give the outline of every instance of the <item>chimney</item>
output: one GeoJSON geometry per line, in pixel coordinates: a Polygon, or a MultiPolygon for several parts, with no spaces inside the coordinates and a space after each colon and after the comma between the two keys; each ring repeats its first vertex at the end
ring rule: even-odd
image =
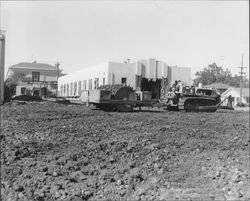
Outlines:
{"type": "Polygon", "coordinates": [[[130,59],[126,59],[125,61],[124,59],[124,63],[130,63],[130,59]]]}
{"type": "Polygon", "coordinates": [[[58,69],[59,69],[59,65],[60,65],[58,61],[55,65],[55,68],[58,69]]]}

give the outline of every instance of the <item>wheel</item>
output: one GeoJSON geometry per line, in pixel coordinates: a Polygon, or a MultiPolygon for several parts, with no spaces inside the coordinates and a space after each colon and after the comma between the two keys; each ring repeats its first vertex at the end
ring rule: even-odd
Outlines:
{"type": "Polygon", "coordinates": [[[133,105],[129,104],[116,104],[115,106],[118,111],[123,112],[129,112],[133,111],[133,105]]]}
{"type": "Polygon", "coordinates": [[[97,107],[98,108],[101,110],[108,112],[113,111],[115,108],[113,104],[98,104],[97,107]]]}

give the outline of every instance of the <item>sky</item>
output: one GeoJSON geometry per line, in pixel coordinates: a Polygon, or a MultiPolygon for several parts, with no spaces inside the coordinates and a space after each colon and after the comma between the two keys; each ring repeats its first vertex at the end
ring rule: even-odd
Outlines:
{"type": "Polygon", "coordinates": [[[59,62],[64,73],[70,73],[86,67],[109,61],[118,61],[122,62],[128,58],[133,62],[141,59],[154,58],[164,61],[171,66],[191,67],[193,79],[194,74],[210,64],[215,62],[224,69],[228,68],[234,75],[239,73],[241,64],[242,52],[244,56],[244,70],[249,78],[249,1],[146,1],[113,1],[97,0],[95,1],[1,1],[0,14],[0,28],[6,31],[5,68],[6,73],[9,66],[22,62],[30,62],[34,61],[52,64],[59,62]]]}

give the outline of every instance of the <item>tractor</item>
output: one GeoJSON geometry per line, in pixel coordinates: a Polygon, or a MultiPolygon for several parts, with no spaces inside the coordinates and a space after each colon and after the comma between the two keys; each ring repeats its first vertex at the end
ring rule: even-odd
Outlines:
{"type": "Polygon", "coordinates": [[[167,109],[170,110],[184,110],[187,112],[199,112],[203,111],[208,112],[215,112],[220,104],[221,104],[221,99],[219,94],[213,89],[198,87],[196,88],[192,86],[189,86],[181,82],[178,82],[175,86],[171,87],[170,91],[168,92],[167,99],[167,109]]]}

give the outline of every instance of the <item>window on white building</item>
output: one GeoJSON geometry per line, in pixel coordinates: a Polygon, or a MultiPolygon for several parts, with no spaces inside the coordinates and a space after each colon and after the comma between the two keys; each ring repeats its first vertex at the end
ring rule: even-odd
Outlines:
{"type": "Polygon", "coordinates": [[[99,86],[99,78],[95,78],[94,85],[94,89],[97,89],[99,86]]]}
{"type": "Polygon", "coordinates": [[[69,84],[68,82],[66,90],[67,94],[68,97],[69,95],[69,84]]]}
{"type": "Polygon", "coordinates": [[[61,85],[60,88],[60,95],[64,94],[63,93],[63,85],[61,85]]]}
{"type": "Polygon", "coordinates": [[[103,79],[103,85],[105,85],[105,76],[103,79]]]}
{"type": "Polygon", "coordinates": [[[73,94],[73,83],[70,83],[70,96],[74,95],[73,94]]]}
{"type": "Polygon", "coordinates": [[[32,82],[39,82],[40,80],[40,72],[32,72],[32,82]]]}
{"type": "Polygon", "coordinates": [[[92,88],[92,79],[89,79],[89,90],[93,89],[92,88]]]}
{"type": "Polygon", "coordinates": [[[121,83],[124,84],[126,84],[127,80],[127,78],[123,77],[121,79],[121,83]]]}
{"type": "Polygon", "coordinates": [[[83,90],[86,90],[87,88],[86,80],[83,80],[83,90]]]}
{"type": "Polygon", "coordinates": [[[64,84],[64,87],[63,92],[65,96],[66,93],[66,84],[64,84]]]}
{"type": "Polygon", "coordinates": [[[247,102],[248,104],[249,102],[249,97],[245,97],[247,102]]]}
{"type": "Polygon", "coordinates": [[[77,82],[75,81],[73,85],[73,96],[76,96],[77,94],[77,82]]]}
{"type": "Polygon", "coordinates": [[[78,81],[78,94],[80,97],[82,83],[81,81],[78,81]]]}

